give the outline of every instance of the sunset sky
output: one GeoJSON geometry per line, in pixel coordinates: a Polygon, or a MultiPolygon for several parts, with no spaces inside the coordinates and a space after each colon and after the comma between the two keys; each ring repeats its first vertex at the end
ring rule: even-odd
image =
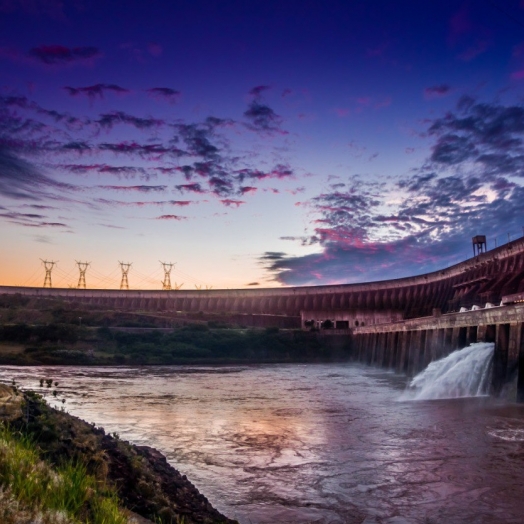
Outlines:
{"type": "Polygon", "coordinates": [[[160,288],[163,274],[159,261],[177,262],[171,278],[186,289],[197,287],[229,288],[362,282],[407,276],[439,269],[472,256],[471,236],[487,234],[489,248],[523,235],[524,219],[524,0],[354,2],[333,0],[191,1],[0,0],[0,285],[43,285],[44,271],[40,258],[58,261],[53,273],[54,286],[76,286],[79,275],[74,261],[91,261],[86,277],[88,287],[109,288],[120,285],[119,261],[132,263],[128,281],[132,288],[160,288]]]}

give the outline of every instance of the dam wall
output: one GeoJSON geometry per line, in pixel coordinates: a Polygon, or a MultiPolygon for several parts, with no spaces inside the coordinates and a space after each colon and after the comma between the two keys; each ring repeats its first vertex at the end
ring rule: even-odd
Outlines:
{"type": "Polygon", "coordinates": [[[247,315],[274,315],[301,318],[302,327],[306,321],[324,322],[333,316],[333,320],[348,323],[347,327],[351,328],[364,323],[387,323],[395,320],[430,316],[435,308],[444,313],[458,312],[462,308],[483,307],[487,304],[500,304],[503,296],[524,293],[524,239],[519,239],[445,269],[417,276],[369,283],[314,286],[223,290],[115,290],[0,286],[0,294],[19,294],[27,296],[45,298],[59,298],[69,301],[131,311],[193,312],[214,313],[235,313],[247,315]]]}

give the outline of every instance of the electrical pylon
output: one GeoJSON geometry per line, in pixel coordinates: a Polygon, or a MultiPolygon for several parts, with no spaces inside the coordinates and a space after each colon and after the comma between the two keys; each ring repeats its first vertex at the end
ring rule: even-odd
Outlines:
{"type": "MultiPolygon", "coordinates": [[[[205,290],[209,290],[212,289],[213,286],[211,285],[205,285],[205,290]]],[[[195,283],[195,288],[198,290],[202,290],[202,285],[196,285],[195,283]]]]}
{"type": "Polygon", "coordinates": [[[86,289],[86,284],[85,277],[86,271],[90,264],[91,263],[85,262],[83,262],[75,261],[79,269],[79,279],[78,283],[77,288],[82,289],[86,289]]]}
{"type": "Polygon", "coordinates": [[[162,289],[165,290],[171,290],[172,288],[170,279],[170,275],[172,270],[175,265],[175,263],[168,263],[160,261],[160,263],[163,267],[165,276],[163,281],[162,282],[162,289]]]}
{"type": "Polygon", "coordinates": [[[122,273],[122,277],[120,287],[121,291],[122,289],[129,290],[128,275],[129,270],[132,264],[133,263],[124,263],[119,261],[119,263],[121,267],[122,273]]]}
{"type": "Polygon", "coordinates": [[[41,259],[42,262],[45,268],[45,277],[43,287],[46,288],[52,288],[52,284],[51,273],[54,266],[57,262],[58,261],[49,261],[41,259]]]}
{"type": "Polygon", "coordinates": [[[176,290],[180,290],[181,288],[184,284],[185,283],[177,284],[175,281],[174,288],[176,290]]]}

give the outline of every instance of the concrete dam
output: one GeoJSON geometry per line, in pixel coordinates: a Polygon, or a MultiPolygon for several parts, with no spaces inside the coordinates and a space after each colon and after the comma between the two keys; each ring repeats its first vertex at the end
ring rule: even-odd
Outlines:
{"type": "Polygon", "coordinates": [[[180,312],[225,315],[235,323],[248,326],[294,328],[319,330],[322,336],[338,336],[350,341],[352,355],[356,360],[395,369],[413,375],[425,367],[428,363],[472,342],[495,342],[495,354],[493,366],[493,391],[498,392],[506,381],[518,373],[518,398],[524,401],[524,237],[442,270],[411,277],[360,284],[225,290],[112,290],[61,288],[40,288],[0,286],[0,294],[16,294],[43,298],[47,297],[129,311],[158,311],[175,315],[180,312]]]}

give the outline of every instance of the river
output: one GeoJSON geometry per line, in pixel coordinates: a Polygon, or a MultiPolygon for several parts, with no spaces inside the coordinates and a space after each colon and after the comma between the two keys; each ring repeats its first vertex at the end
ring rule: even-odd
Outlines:
{"type": "MultiPolygon", "coordinates": [[[[221,367],[153,367],[119,368],[39,367],[23,368],[6,366],[0,369],[0,381],[9,382],[14,378],[22,387],[39,390],[39,378],[52,378],[59,382],[58,404],[64,397],[66,410],[131,442],[156,447],[207,496],[215,507],[243,524],[320,522],[380,524],[435,523],[523,523],[524,510],[524,406],[499,401],[486,397],[414,401],[401,401],[407,378],[377,369],[351,364],[329,364],[321,365],[273,365],[221,367]]],[[[51,390],[42,388],[52,402],[51,390]]]]}

